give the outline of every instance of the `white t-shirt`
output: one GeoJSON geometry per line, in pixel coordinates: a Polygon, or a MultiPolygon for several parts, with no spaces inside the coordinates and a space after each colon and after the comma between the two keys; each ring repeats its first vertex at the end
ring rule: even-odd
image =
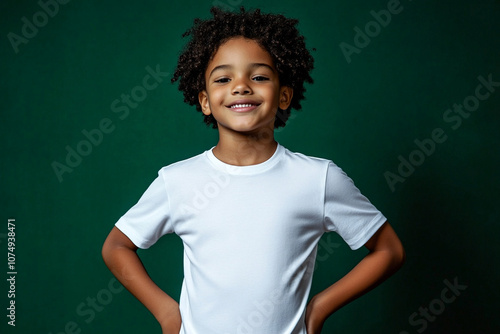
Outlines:
{"type": "Polygon", "coordinates": [[[179,303],[182,320],[181,334],[306,334],[304,322],[305,310],[312,280],[318,241],[324,232],[336,231],[353,250],[361,247],[387,219],[363,196],[344,172],[331,161],[291,152],[279,144],[271,158],[261,164],[246,166],[231,166],[217,159],[210,150],[189,159],[172,164],[161,169],[158,176],[135,205],[115,224],[138,248],[149,248],[164,234],[175,233],[182,239],[184,247],[184,276],[179,303]]]}

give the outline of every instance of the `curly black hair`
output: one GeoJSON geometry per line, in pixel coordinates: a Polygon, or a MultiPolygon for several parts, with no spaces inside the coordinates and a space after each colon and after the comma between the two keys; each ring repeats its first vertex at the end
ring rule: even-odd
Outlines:
{"type": "MultiPolygon", "coordinates": [[[[314,60],[305,45],[304,36],[300,35],[296,27],[298,20],[287,18],[280,14],[264,14],[258,9],[247,11],[242,6],[239,13],[225,11],[213,6],[210,11],[213,17],[207,20],[195,19],[193,26],[184,33],[183,37],[192,36],[180,55],[176,69],[171,80],[173,84],[179,80],[179,89],[184,95],[184,102],[196,106],[197,110],[201,112],[201,108],[198,98],[199,92],[205,90],[205,73],[209,62],[213,57],[220,46],[230,39],[236,37],[242,37],[254,40],[271,55],[279,76],[280,85],[291,87],[293,91],[293,97],[289,108],[285,110],[278,109],[274,126],[276,128],[284,126],[289,117],[292,108],[298,110],[302,108],[300,103],[304,98],[304,82],[313,83],[310,73],[314,66],[314,60]]],[[[217,129],[217,123],[212,115],[205,115],[204,123],[217,129]]]]}

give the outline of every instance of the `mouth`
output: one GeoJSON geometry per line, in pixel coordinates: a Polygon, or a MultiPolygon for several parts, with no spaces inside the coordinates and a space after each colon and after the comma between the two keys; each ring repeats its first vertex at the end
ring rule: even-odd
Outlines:
{"type": "Polygon", "coordinates": [[[255,109],[259,106],[260,106],[260,103],[255,102],[251,101],[238,101],[226,106],[226,107],[236,112],[246,112],[251,111],[255,109]]]}

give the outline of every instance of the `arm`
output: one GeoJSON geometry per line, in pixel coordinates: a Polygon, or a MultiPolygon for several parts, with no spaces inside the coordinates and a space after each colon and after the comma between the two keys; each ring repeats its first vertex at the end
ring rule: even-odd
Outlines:
{"type": "Polygon", "coordinates": [[[333,313],[348,303],[372,289],[389,277],[401,267],[405,258],[405,253],[402,245],[398,237],[387,221],[369,240],[365,245],[370,251],[351,271],[338,281],[323,291],[313,297],[308,304],[306,312],[306,325],[308,334],[319,334],[326,319],[333,313]]]}
{"type": "Polygon", "coordinates": [[[164,334],[178,334],[181,326],[181,318],[178,303],[158,287],[150,278],[136,252],[137,248],[126,235],[121,232],[118,228],[114,227],[104,243],[102,250],[103,259],[110,270],[125,287],[153,314],[160,324],[164,334]]]}

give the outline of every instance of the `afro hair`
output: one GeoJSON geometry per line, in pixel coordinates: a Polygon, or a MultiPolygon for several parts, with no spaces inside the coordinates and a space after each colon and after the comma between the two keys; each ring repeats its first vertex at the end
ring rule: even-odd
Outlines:
{"type": "MultiPolygon", "coordinates": [[[[289,109],[277,111],[274,127],[276,128],[284,126],[290,115],[292,108],[297,110],[301,109],[301,102],[304,98],[304,82],[313,83],[310,73],[314,66],[314,60],[305,44],[304,37],[300,35],[296,26],[299,20],[287,18],[279,14],[264,14],[258,9],[247,11],[242,6],[239,13],[229,12],[214,7],[210,10],[212,18],[205,20],[195,19],[193,26],[184,33],[183,37],[192,36],[180,55],[176,69],[171,80],[173,84],[179,80],[179,90],[183,92],[184,101],[201,112],[201,108],[198,98],[199,92],[205,90],[205,74],[208,64],[215,54],[220,46],[231,38],[242,37],[254,40],[265,50],[269,53],[273,60],[279,76],[280,85],[291,87],[293,91],[293,96],[289,109]]],[[[218,124],[212,115],[204,115],[204,122],[216,129],[218,124]]]]}

